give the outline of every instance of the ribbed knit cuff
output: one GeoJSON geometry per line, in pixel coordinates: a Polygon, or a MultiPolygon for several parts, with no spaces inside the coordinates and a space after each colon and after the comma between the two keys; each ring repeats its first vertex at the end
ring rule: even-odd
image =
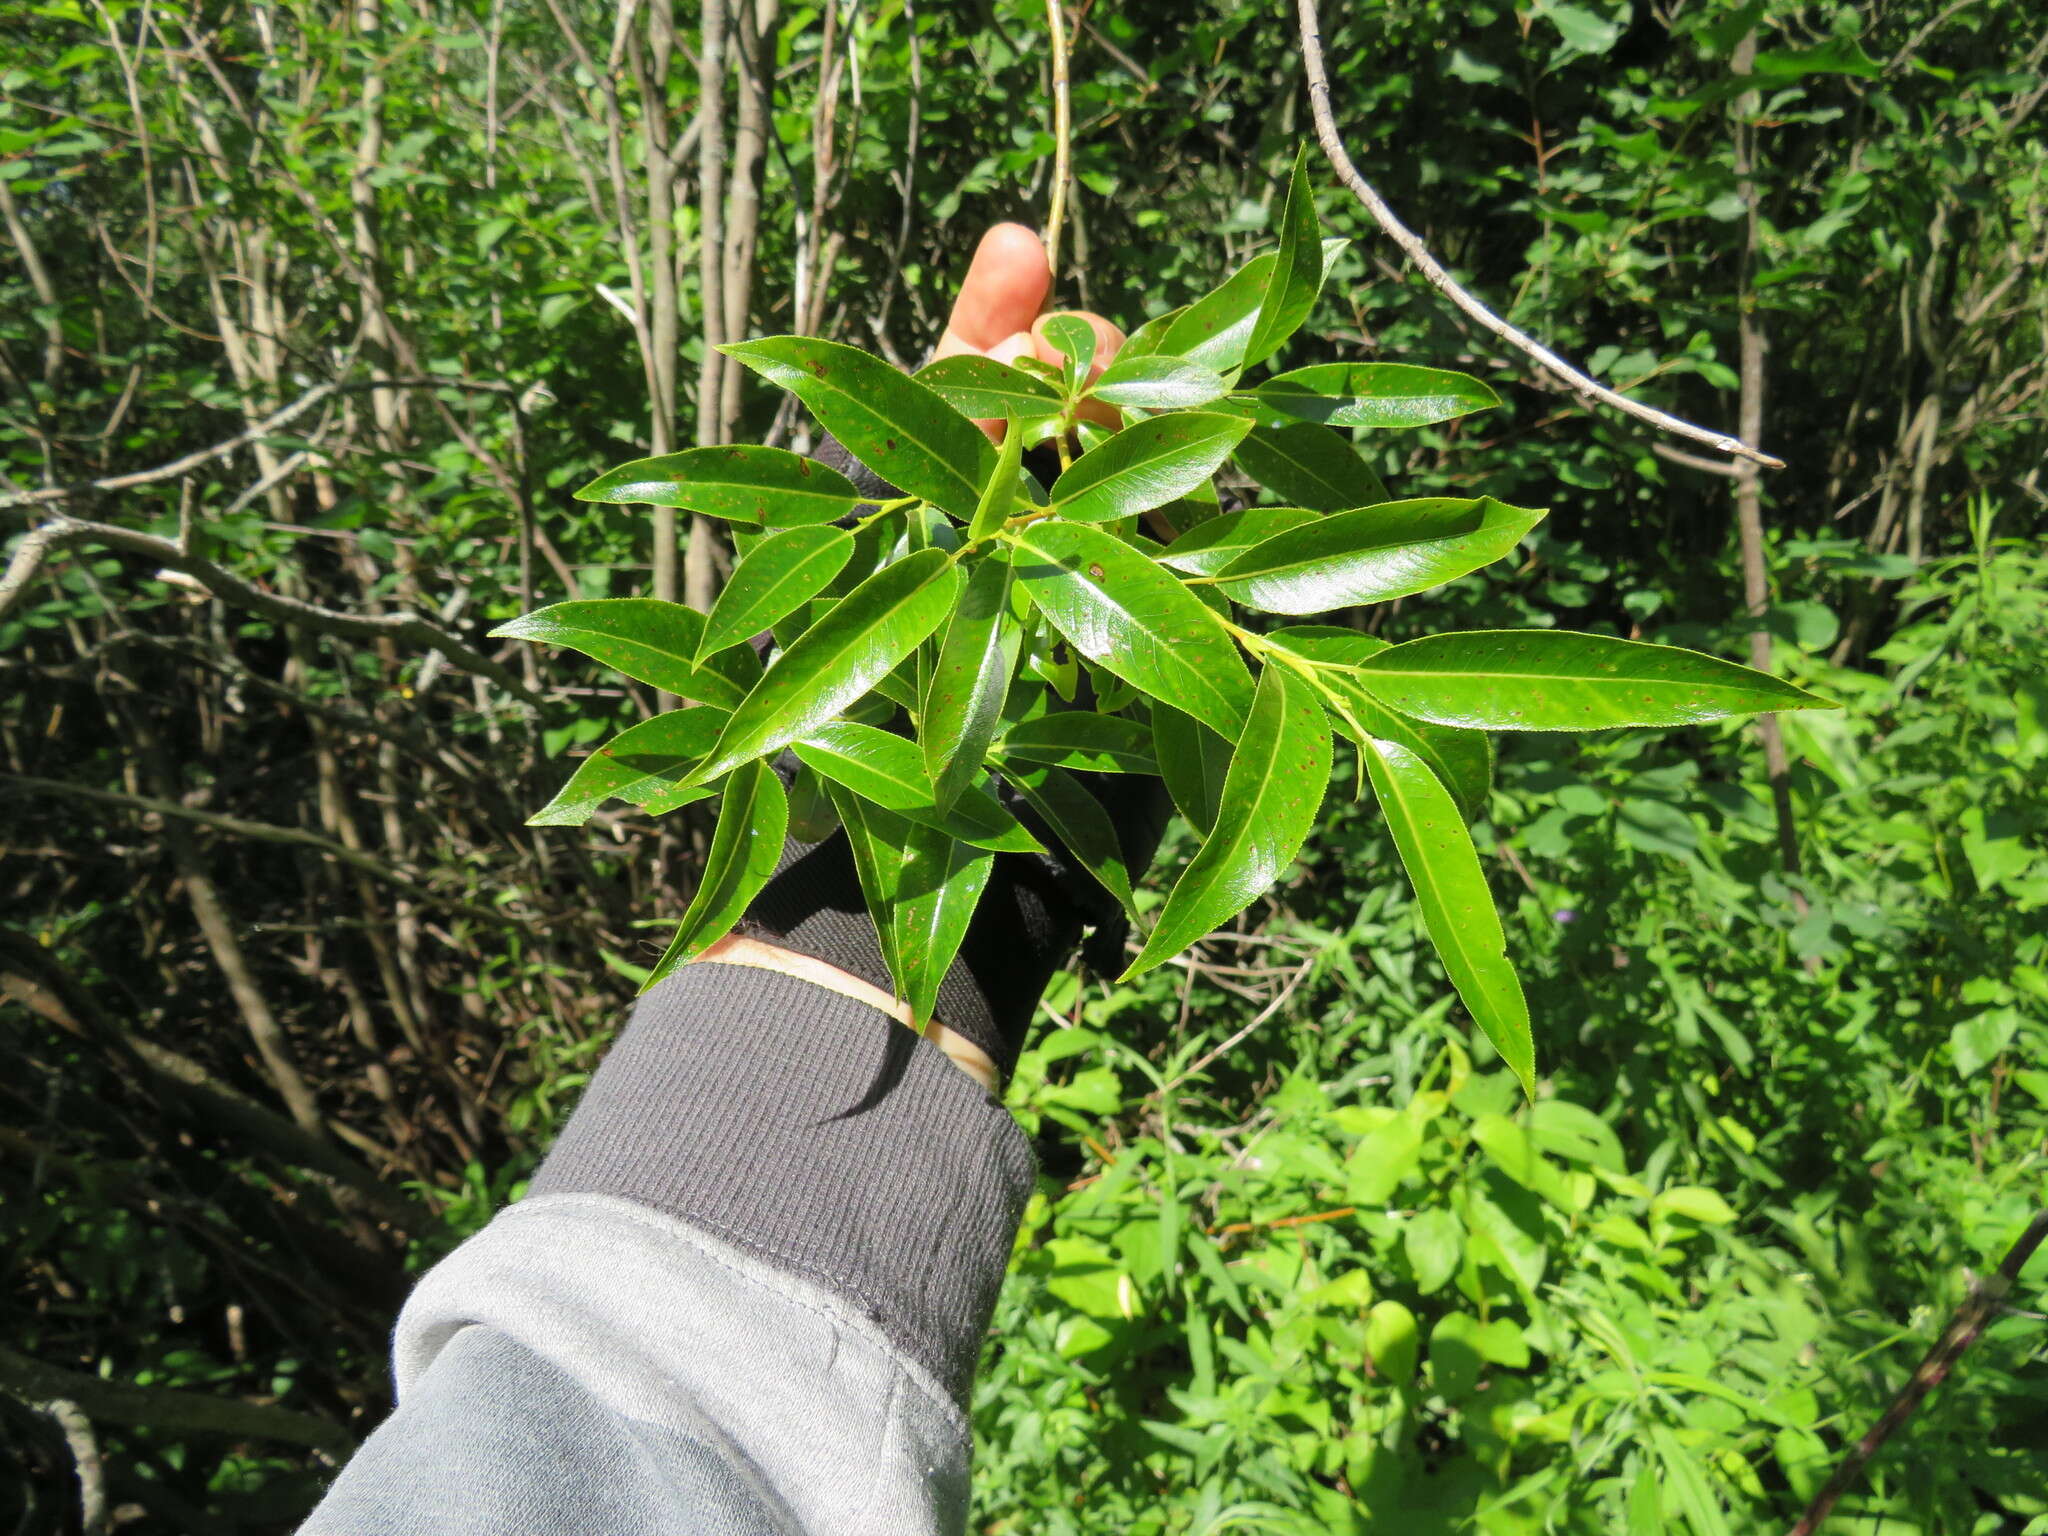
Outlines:
{"type": "Polygon", "coordinates": [[[532,1184],[533,1194],[596,1193],[628,1198],[690,1223],[828,1288],[858,1308],[963,1403],[1034,1173],[1028,1145],[1007,1112],[938,1050],[874,1008],[777,972],[715,963],[689,964],[644,997],[532,1184]]]}

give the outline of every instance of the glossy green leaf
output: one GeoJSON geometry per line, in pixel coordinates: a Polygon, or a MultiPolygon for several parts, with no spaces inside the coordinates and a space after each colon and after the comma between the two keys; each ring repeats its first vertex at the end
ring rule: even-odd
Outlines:
{"type": "Polygon", "coordinates": [[[1249,429],[1249,422],[1234,416],[1189,412],[1149,419],[1123,430],[1072,464],[1051,488],[1052,502],[1063,519],[1086,523],[1103,522],[1138,513],[1180,498],[1209,479],[1249,429]]]}
{"type": "Polygon", "coordinates": [[[1192,575],[1213,575],[1244,552],[1281,532],[1320,520],[1321,513],[1299,508],[1253,508],[1220,515],[1201,523],[1173,541],[1158,558],[1159,563],[1192,575]]]}
{"type": "MultiPolygon", "coordinates": [[[[711,748],[729,713],[705,704],[663,713],[627,729],[585,758],[556,797],[526,822],[530,826],[582,825],[607,799],[621,800],[637,806],[676,790],[687,773],[711,748]]],[[[685,792],[688,798],[668,806],[707,797],[713,792],[706,786],[685,792]]]]}
{"type": "Polygon", "coordinates": [[[990,878],[995,854],[968,846],[929,826],[912,826],[904,839],[891,910],[895,964],[892,972],[901,996],[910,1006],[915,1024],[922,1028],[930,1019],[942,980],[956,956],[975,909],[990,878]]]}
{"type": "Polygon", "coordinates": [[[879,682],[944,620],[953,605],[960,578],[943,552],[928,548],[884,567],[818,619],[779,656],[736,709],[697,778],[710,779],[742,761],[779,750],[832,719],[879,682]]]}
{"type": "Polygon", "coordinates": [[[1228,736],[1235,737],[1250,704],[1251,677],[1220,619],[1173,576],[1126,543],[1092,527],[1057,520],[1030,525],[1015,535],[1017,575],[1045,617],[1080,653],[1155,698],[1164,698],[1228,736]]]}
{"type": "Polygon", "coordinates": [[[849,480],[835,469],[787,450],[758,446],[710,446],[634,461],[615,468],[574,493],[579,500],[610,504],[640,503],[681,508],[749,524],[796,525],[829,523],[846,515],[862,498],[849,480]]]}
{"type": "Polygon", "coordinates": [[[1367,660],[1356,673],[1361,685],[1399,711],[1436,723],[1482,730],[1574,730],[1624,726],[1679,726],[1761,711],[1835,707],[1830,703],[1769,675],[1694,651],[1566,631],[1449,632],[1406,642],[1367,660]]]}
{"type": "Polygon", "coordinates": [[[997,728],[1018,655],[1023,632],[1008,613],[1012,566],[1000,553],[982,560],[971,574],[946,629],[919,719],[919,734],[937,808],[949,808],[972,779],[980,774],[984,757],[997,728]]]}
{"type": "Polygon", "coordinates": [[[1133,899],[1133,872],[1128,868],[1116,830],[1106,810],[1079,780],[1060,768],[1047,766],[1006,772],[1005,777],[1043,821],[1059,844],[1110,893],[1135,923],[1137,915],[1133,899]]]}
{"type": "Polygon", "coordinates": [[[1163,341],[1186,310],[1186,305],[1167,311],[1147,321],[1129,335],[1118,351],[1116,359],[1120,362],[1164,354],[1163,341]]]}
{"type": "Polygon", "coordinates": [[[739,561],[707,617],[698,648],[699,660],[763,631],[823,591],[854,554],[854,539],[846,531],[830,527],[813,526],[784,529],[754,544],[739,561]]]}
{"type": "Polygon", "coordinates": [[[1152,728],[1155,757],[1170,797],[1179,811],[1197,831],[1205,834],[1213,827],[1231,754],[1230,741],[1199,721],[1156,698],[1151,702],[1152,728]]]}
{"type": "Polygon", "coordinates": [[[1332,429],[1301,423],[1277,428],[1255,427],[1239,443],[1233,455],[1239,466],[1259,483],[1290,502],[1324,511],[1345,510],[1388,502],[1386,486],[1344,437],[1332,429]]]}
{"type": "MultiPolygon", "coordinates": [[[[1334,726],[1356,742],[1362,734],[1390,740],[1419,755],[1451,792],[1468,822],[1476,819],[1485,809],[1493,772],[1492,738],[1482,732],[1456,729],[1413,719],[1389,708],[1361,688],[1346,672],[1331,670],[1322,674],[1322,681],[1342,697],[1344,710],[1332,713],[1334,726]]],[[[1293,626],[1268,633],[1266,640],[1312,660],[1350,668],[1388,648],[1386,641],[1353,630],[1329,626],[1293,626]]]]}
{"type": "Polygon", "coordinates": [[[1279,533],[1234,558],[1216,573],[1216,584],[1231,600],[1263,612],[1306,615],[1425,592],[1504,557],[1547,515],[1544,510],[1521,509],[1484,497],[1476,499],[1426,498],[1388,503],[1335,514],[1279,533]]]}
{"type": "Polygon", "coordinates": [[[1417,894],[1426,929],[1450,979],[1471,1015],[1532,1097],[1534,1056],[1528,1008],[1518,976],[1506,955],[1505,936],[1473,844],[1453,799],[1419,755],[1392,741],[1370,738],[1361,745],[1368,773],[1404,867],[1417,894]]]}
{"type": "Polygon", "coordinates": [[[904,848],[915,832],[910,822],[839,783],[827,779],[827,788],[845,833],[855,869],[886,969],[899,996],[907,990],[896,945],[896,898],[904,848]]]}
{"type": "Polygon", "coordinates": [[[787,827],[787,800],[779,779],[766,762],[756,761],[741,765],[727,781],[698,889],[668,948],[642,986],[643,992],[730,932],[752,900],[773,875],[783,850],[787,827]]]}
{"type": "Polygon", "coordinates": [[[920,370],[914,377],[949,405],[972,418],[999,419],[1010,417],[1026,419],[1057,414],[1061,408],[1060,392],[1039,378],[988,358],[963,354],[939,360],[920,370]]]}
{"type": "Polygon", "coordinates": [[[1390,363],[1335,363],[1314,365],[1285,372],[1261,383],[1255,393],[1260,404],[1302,421],[1336,427],[1409,428],[1441,422],[1500,405],[1499,397],[1489,386],[1463,373],[1413,365],[1390,363]]]}
{"type": "MultiPolygon", "coordinates": [[[[1279,253],[1269,252],[1253,259],[1219,287],[1187,307],[1165,332],[1156,351],[1184,358],[1225,374],[1242,368],[1279,253]]],[[[1321,241],[1322,275],[1326,277],[1331,264],[1348,242],[1340,239],[1321,241]]]]}
{"type": "Polygon", "coordinates": [[[1007,429],[991,475],[983,490],[968,528],[968,541],[978,542],[991,537],[1001,528],[1014,509],[1019,483],[1019,474],[1026,435],[1020,424],[1012,418],[1007,429]]]}
{"type": "Polygon", "coordinates": [[[693,663],[702,637],[704,615],[683,605],[646,598],[623,598],[564,602],[501,624],[491,631],[492,638],[518,638],[571,648],[635,680],[679,696],[729,708],[739,705],[749,685],[739,680],[758,670],[758,661],[748,654],[735,668],[721,662],[701,667],[693,663]]]}
{"type": "Polygon", "coordinates": [[[858,349],[813,338],[786,336],[725,345],[724,352],[797,396],[859,461],[890,482],[964,520],[972,516],[994,461],[994,449],[983,432],[931,389],[858,349]]]}
{"type": "Polygon", "coordinates": [[[988,791],[975,784],[969,784],[949,810],[940,812],[915,743],[873,725],[844,720],[822,724],[792,747],[797,758],[815,771],[897,814],[991,851],[1042,852],[1042,846],[988,791]]]}
{"type": "Polygon", "coordinates": [[[1664,1490],[1683,1515],[1694,1536],[1728,1536],[1732,1529],[1708,1478],[1695,1456],[1668,1426],[1652,1423],[1648,1428],[1651,1443],[1664,1470],[1664,1490]]]}
{"type": "Polygon", "coordinates": [[[1049,713],[1011,727],[1002,737],[998,749],[1005,757],[1081,771],[1135,773],[1158,773],[1151,732],[1146,726],[1127,718],[1084,710],[1066,710],[1049,713]]]}
{"type": "Polygon", "coordinates": [[[813,843],[822,841],[839,827],[839,818],[830,798],[828,781],[806,765],[800,765],[789,788],[789,835],[800,842],[813,843]]]}
{"type": "Polygon", "coordinates": [[[1269,666],[1262,672],[1245,728],[1238,740],[1224,781],[1214,826],[1168,896],[1144,950],[1126,971],[1124,980],[1159,965],[1246,908],[1277,881],[1294,860],[1313,825],[1330,780],[1331,734],[1321,705],[1309,685],[1283,667],[1269,666]]]}
{"type": "Polygon", "coordinates": [[[1224,397],[1230,384],[1214,371],[1184,359],[1165,356],[1126,357],[1120,354],[1089,390],[1091,397],[1119,407],[1159,410],[1197,407],[1224,397]]]}
{"type": "Polygon", "coordinates": [[[1280,243],[1243,356],[1243,366],[1255,365],[1272,355],[1307,319],[1322,288],[1323,262],[1313,191],[1306,172],[1308,151],[1306,143],[1298,148],[1281,219],[1280,243]]]}
{"type": "Polygon", "coordinates": [[[1041,329],[1044,336],[1065,359],[1064,386],[1069,395],[1078,395],[1094,361],[1097,347],[1096,333],[1090,323],[1076,314],[1063,313],[1049,316],[1043,321],[1041,329]]]}

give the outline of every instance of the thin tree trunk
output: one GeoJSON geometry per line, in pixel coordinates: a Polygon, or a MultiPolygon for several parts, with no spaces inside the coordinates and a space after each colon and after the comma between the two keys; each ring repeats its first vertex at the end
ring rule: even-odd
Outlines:
{"type": "MultiPolygon", "coordinates": [[[[699,136],[700,272],[702,351],[698,383],[696,440],[701,446],[720,443],[724,358],[717,348],[725,341],[724,252],[725,91],[727,14],[725,0],[703,0],[699,55],[699,107],[703,127],[699,136]]],[[[707,611],[715,598],[716,576],[711,527],[702,516],[692,515],[684,575],[685,602],[707,611]]]]}

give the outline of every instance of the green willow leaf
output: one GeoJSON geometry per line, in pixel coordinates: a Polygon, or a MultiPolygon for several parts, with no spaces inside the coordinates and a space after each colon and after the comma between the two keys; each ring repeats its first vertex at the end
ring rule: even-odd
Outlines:
{"type": "Polygon", "coordinates": [[[850,721],[825,723],[792,746],[797,758],[820,774],[896,814],[982,848],[1005,852],[1044,852],[1041,844],[984,788],[970,783],[949,810],[939,811],[916,744],[876,726],[850,721]]]}
{"type": "Polygon", "coordinates": [[[1024,798],[1069,855],[1108,891],[1135,923],[1139,919],[1133,900],[1133,872],[1128,868],[1116,830],[1106,810],[1079,780],[1060,768],[1049,766],[1005,773],[1008,781],[1024,798]]]}
{"type": "Polygon", "coordinates": [[[821,616],[781,654],[737,707],[695,780],[705,781],[748,759],[775,752],[832,719],[881,681],[941,623],[952,607],[960,579],[944,552],[928,548],[884,567],[821,616]]]}
{"type": "Polygon", "coordinates": [[[1186,311],[1186,305],[1169,311],[1150,319],[1129,335],[1117,352],[1117,361],[1122,362],[1164,354],[1163,340],[1186,311]]]}
{"type": "Polygon", "coordinates": [[[1427,931],[1460,998],[1530,1096],[1534,1093],[1534,1053],[1528,1008],[1521,984],[1506,955],[1505,935],[1472,840],[1449,793],[1417,755],[1393,742],[1369,738],[1363,746],[1369,776],[1403,865],[1415,889],[1427,931]]]}
{"type": "Polygon", "coordinates": [[[1304,143],[1298,150],[1281,219],[1281,239],[1243,359],[1244,366],[1253,366],[1271,356],[1307,319],[1319,295],[1323,279],[1323,263],[1313,191],[1306,173],[1308,149],[1304,143]]]}
{"type": "Polygon", "coordinates": [[[1577,730],[1624,726],[1681,726],[1763,711],[1836,707],[1831,703],[1762,672],[1689,650],[1566,631],[1524,630],[1443,633],[1400,644],[1366,661],[1355,674],[1362,687],[1403,713],[1445,725],[1484,730],[1577,730]]]}
{"type": "Polygon", "coordinates": [[[785,336],[724,345],[720,350],[797,396],[860,462],[890,482],[965,521],[972,516],[995,456],[987,436],[931,389],[858,349],[812,338],[785,336]]]}
{"type": "Polygon", "coordinates": [[[1160,771],[1154,754],[1152,733],[1143,725],[1127,718],[1080,709],[1052,712],[1015,725],[1003,734],[998,749],[1004,757],[1081,771],[1156,774],[1160,771]]]}
{"type": "Polygon", "coordinates": [[[1218,516],[1200,523],[1171,543],[1157,558],[1159,563],[1191,575],[1214,575],[1245,551],[1286,530],[1319,521],[1322,513],[1299,508],[1251,508],[1218,516]]]}
{"type": "Polygon", "coordinates": [[[1022,454],[1026,435],[1021,425],[1013,417],[1009,422],[991,475],[983,490],[968,529],[968,541],[974,543],[993,537],[1012,513],[1018,488],[1022,454]]]}
{"type": "Polygon", "coordinates": [[[852,556],[855,542],[850,534],[838,528],[810,526],[785,529],[754,544],[738,562],[707,617],[698,648],[698,660],[746,640],[790,614],[824,590],[852,556]]]}
{"type": "Polygon", "coordinates": [[[1091,397],[1119,407],[1157,410],[1194,408],[1224,397],[1230,384],[1214,371],[1183,359],[1157,355],[1129,358],[1120,354],[1088,391],[1091,397]]]}
{"type": "Polygon", "coordinates": [[[1255,427],[1239,443],[1233,456],[1238,464],[1259,483],[1289,501],[1320,510],[1344,510],[1382,503],[1389,499],[1384,483],[1339,433],[1327,428],[1301,423],[1277,428],[1255,427]]]}
{"type": "Polygon", "coordinates": [[[1179,498],[1207,481],[1249,429],[1249,422],[1235,416],[1187,412],[1146,420],[1117,433],[1073,463],[1058,479],[1050,491],[1053,505],[1063,519],[1085,523],[1104,522],[1143,512],[1179,498]]]}
{"type": "Polygon", "coordinates": [[[1155,698],[1151,704],[1154,756],[1174,805],[1197,831],[1206,834],[1213,826],[1231,756],[1230,740],[1179,710],[1155,698]]]}
{"type": "Polygon", "coordinates": [[[1300,420],[1335,427],[1406,428],[1438,423],[1499,406],[1499,397],[1489,386],[1463,373],[1413,365],[1389,363],[1332,363],[1293,369],[1260,383],[1255,392],[1258,403],[1300,420]]]}
{"type": "Polygon", "coordinates": [[[1508,555],[1547,513],[1542,509],[1519,509],[1483,496],[1477,499],[1421,498],[1337,513],[1279,533],[1239,555],[1215,573],[1214,582],[1232,601],[1268,613],[1309,614],[1423,593],[1508,555]]]}
{"type": "Polygon", "coordinates": [[[704,615],[683,605],[649,598],[621,598],[562,602],[501,624],[490,632],[493,638],[518,638],[571,648],[635,680],[683,698],[731,708],[741,703],[759,670],[758,658],[732,651],[706,667],[693,664],[702,636],[704,615]]]}
{"type": "MultiPolygon", "coordinates": [[[[1156,351],[1185,358],[1224,374],[1241,370],[1279,253],[1270,252],[1253,259],[1212,292],[1188,306],[1166,330],[1156,351]]],[[[1333,239],[1321,242],[1322,276],[1326,280],[1330,267],[1349,241],[1333,239]]]]}
{"type": "MultiPolygon", "coordinates": [[[[676,790],[687,773],[709,751],[729,712],[705,704],[662,713],[627,729],[584,759],[570,779],[547,805],[528,819],[528,826],[582,825],[606,800],[617,799],[638,806],[676,790]]],[[[686,791],[690,800],[709,797],[709,787],[686,791]]]]}
{"type": "Polygon", "coordinates": [[[1276,882],[1294,860],[1313,825],[1329,783],[1332,753],[1330,730],[1315,692],[1285,668],[1271,665],[1262,672],[1248,718],[1225,777],[1213,827],[1168,896],[1145,948],[1120,979],[1127,980],[1160,964],[1246,908],[1276,882]]]}
{"type": "Polygon", "coordinates": [[[1064,381],[1065,392],[1071,396],[1078,395],[1095,358],[1097,343],[1096,333],[1088,321],[1073,314],[1054,314],[1043,321],[1042,330],[1045,337],[1065,358],[1064,381]]]}
{"type": "Polygon", "coordinates": [[[863,499],[847,477],[825,465],[786,450],[756,446],[710,446],[636,461],[617,467],[574,493],[578,500],[611,504],[641,503],[681,508],[746,523],[788,525],[830,523],[845,515],[863,499]]]}
{"type": "Polygon", "coordinates": [[[896,965],[892,972],[901,995],[911,1008],[914,1023],[919,1029],[929,1022],[942,980],[956,956],[975,909],[991,875],[995,854],[965,845],[944,833],[925,826],[912,826],[904,839],[891,910],[896,965]]]}
{"type": "Polygon", "coordinates": [[[826,786],[846,834],[856,873],[884,962],[899,997],[907,991],[897,947],[895,921],[897,886],[903,860],[903,850],[917,830],[906,820],[829,778],[826,786]]]}
{"type": "Polygon", "coordinates": [[[1017,575],[1046,619],[1079,652],[1152,697],[1166,699],[1228,736],[1235,737],[1251,701],[1252,679],[1221,620],[1170,573],[1127,544],[1091,526],[1048,520],[1015,533],[1017,575]]]}
{"type": "Polygon", "coordinates": [[[935,361],[913,376],[956,410],[977,419],[1032,418],[1057,414],[1062,407],[1059,392],[1045,382],[1029,374],[984,357],[961,355],[935,361]]]}
{"type": "Polygon", "coordinates": [[[919,719],[919,734],[937,808],[950,808],[970,781],[981,773],[983,759],[997,728],[1022,640],[1022,629],[1007,613],[1013,572],[1010,562],[999,553],[981,561],[972,572],[947,627],[919,719]]]}
{"type": "Polygon", "coordinates": [[[728,779],[699,887],[668,948],[642,986],[643,993],[728,933],[775,871],[782,853],[787,829],[787,801],[782,785],[767,762],[755,761],[740,766],[728,779]]]}
{"type": "Polygon", "coordinates": [[[1361,733],[1392,741],[1417,754],[1453,793],[1467,821],[1475,820],[1485,809],[1493,772],[1492,738],[1483,732],[1456,729],[1417,720],[1395,712],[1361,688],[1345,668],[1352,668],[1389,647],[1387,641],[1349,629],[1331,626],[1293,626],[1269,632],[1265,639],[1305,659],[1326,664],[1320,680],[1343,699],[1344,712],[1333,712],[1333,725],[1356,742],[1361,733]]]}
{"type": "Polygon", "coordinates": [[[840,826],[837,812],[831,801],[828,781],[806,765],[795,774],[789,790],[789,835],[800,842],[811,843],[821,842],[840,826]]]}

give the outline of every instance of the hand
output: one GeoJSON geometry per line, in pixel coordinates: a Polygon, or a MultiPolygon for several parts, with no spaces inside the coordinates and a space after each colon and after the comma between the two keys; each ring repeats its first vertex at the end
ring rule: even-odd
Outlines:
{"type": "MultiPolygon", "coordinates": [[[[1006,364],[1028,355],[1057,367],[1064,357],[1044,336],[1042,311],[1052,282],[1044,248],[1035,232],[1017,223],[993,225],[982,238],[956,301],[947,327],[934,351],[934,360],[957,355],[978,355],[1006,364]]],[[[1088,380],[1098,378],[1126,339],[1123,330],[1091,312],[1071,311],[1089,323],[1096,333],[1096,352],[1088,380]]],[[[1080,413],[1086,419],[1114,430],[1121,422],[1115,408],[1091,401],[1080,413]]],[[[1006,424],[1001,420],[981,420],[977,423],[994,440],[1000,441],[1006,424]]]]}

